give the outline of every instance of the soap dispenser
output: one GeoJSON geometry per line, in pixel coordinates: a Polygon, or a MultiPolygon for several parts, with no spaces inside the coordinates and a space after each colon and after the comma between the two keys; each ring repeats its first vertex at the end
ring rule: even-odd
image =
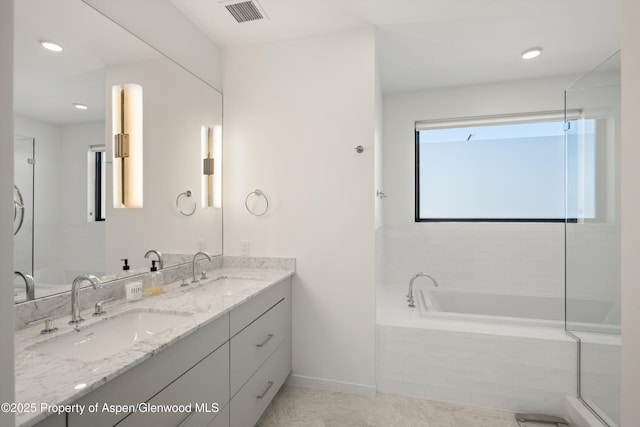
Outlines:
{"type": "Polygon", "coordinates": [[[150,281],[149,285],[145,288],[145,293],[149,295],[157,295],[163,293],[163,287],[159,283],[159,279],[156,264],[157,260],[152,260],[152,266],[150,270],[150,281]]]}

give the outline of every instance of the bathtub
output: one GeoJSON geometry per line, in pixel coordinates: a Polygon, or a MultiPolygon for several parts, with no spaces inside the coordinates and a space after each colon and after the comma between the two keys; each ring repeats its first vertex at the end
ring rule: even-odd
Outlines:
{"type": "Polygon", "coordinates": [[[562,298],[536,297],[455,289],[421,287],[415,290],[416,308],[408,308],[406,300],[406,285],[378,285],[377,294],[376,360],[377,392],[395,394],[524,412],[531,412],[565,416],[565,398],[577,395],[577,342],[564,331],[564,304],[562,298]]]}
{"type": "MultiPolygon", "coordinates": [[[[564,328],[565,310],[565,299],[561,297],[514,294],[453,288],[421,288],[416,291],[420,315],[424,317],[436,317],[452,319],[474,320],[480,322],[495,322],[507,324],[564,328]]],[[[619,305],[612,301],[593,298],[572,298],[567,300],[567,307],[570,321],[566,324],[569,330],[614,334],[620,334],[620,312],[619,305]]]]}

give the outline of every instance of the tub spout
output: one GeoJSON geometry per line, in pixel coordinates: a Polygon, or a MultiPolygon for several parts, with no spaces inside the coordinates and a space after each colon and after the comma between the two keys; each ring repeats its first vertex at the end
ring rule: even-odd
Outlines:
{"type": "Polygon", "coordinates": [[[424,273],[418,273],[411,277],[409,284],[409,289],[408,293],[406,297],[407,297],[408,306],[412,308],[416,306],[415,305],[413,294],[413,285],[415,280],[419,277],[426,277],[430,279],[433,283],[434,287],[438,287],[438,283],[436,279],[432,276],[424,273]]]}

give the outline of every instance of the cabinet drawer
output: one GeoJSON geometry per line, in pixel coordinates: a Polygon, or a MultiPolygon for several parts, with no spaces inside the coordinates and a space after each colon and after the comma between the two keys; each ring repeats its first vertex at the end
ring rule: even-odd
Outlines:
{"type": "Polygon", "coordinates": [[[288,337],[278,348],[265,363],[241,389],[233,398],[230,403],[231,415],[230,422],[233,427],[253,427],[286,379],[291,369],[291,353],[290,340],[288,337]]]}
{"type": "Polygon", "coordinates": [[[291,293],[291,278],[289,277],[260,294],[244,303],[233,310],[230,314],[230,336],[233,337],[235,335],[268,310],[284,298],[290,299],[291,293]]]}
{"type": "Polygon", "coordinates": [[[213,420],[207,427],[230,427],[230,423],[229,418],[230,414],[229,405],[226,405],[218,414],[213,420]]]}
{"type": "Polygon", "coordinates": [[[36,423],[36,427],[66,427],[66,416],[64,415],[50,415],[42,421],[37,424],[36,423]]]}
{"type": "MultiPolygon", "coordinates": [[[[229,317],[225,315],[200,329],[114,379],[76,402],[87,407],[92,404],[98,403],[101,409],[104,403],[111,405],[128,405],[147,401],[157,393],[217,348],[228,340],[229,317]]],[[[68,414],[68,427],[112,427],[129,413],[98,412],[92,413],[85,412],[82,416],[76,413],[68,414]]]]}
{"type": "Polygon", "coordinates": [[[207,426],[219,413],[213,411],[213,403],[218,403],[218,409],[225,407],[229,399],[228,382],[229,352],[228,343],[195,366],[148,401],[149,405],[191,405],[192,413],[176,412],[141,413],[141,412],[133,413],[117,425],[121,427],[137,427],[141,426],[168,427],[198,427],[207,426]]]}
{"type": "Polygon", "coordinates": [[[231,364],[230,373],[231,397],[237,392],[285,339],[290,336],[290,322],[291,314],[289,298],[285,298],[239,333],[231,341],[231,364]]]}

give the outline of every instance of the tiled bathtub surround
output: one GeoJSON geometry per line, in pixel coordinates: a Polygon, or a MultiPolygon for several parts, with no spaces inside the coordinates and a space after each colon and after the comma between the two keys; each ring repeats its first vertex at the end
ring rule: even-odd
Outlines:
{"type": "Polygon", "coordinates": [[[565,396],[576,396],[576,343],[558,336],[554,339],[547,339],[413,328],[379,325],[377,329],[377,382],[378,392],[418,397],[442,401],[456,402],[516,411],[563,415],[565,396]]]}
{"type": "MultiPolygon", "coordinates": [[[[55,318],[71,314],[70,292],[64,293],[15,305],[15,325],[16,331],[24,328],[27,322],[45,317],[55,318]]],[[[207,260],[198,260],[199,272],[203,269],[210,270],[224,267],[235,268],[255,268],[281,270],[295,270],[295,259],[283,258],[229,257],[218,256],[212,258],[211,262],[207,260]]],[[[146,283],[150,280],[150,275],[145,273],[118,279],[112,278],[112,280],[104,283],[104,287],[96,290],[89,286],[80,290],[80,303],[81,309],[86,309],[100,300],[109,298],[120,299],[125,297],[125,285],[132,282],[139,281],[146,283]]],[[[171,266],[159,271],[161,283],[172,283],[183,277],[192,278],[192,255],[181,255],[189,259],[187,263],[171,266]]],[[[180,260],[180,256],[176,254],[175,259],[180,260]]]]}
{"type": "Polygon", "coordinates": [[[377,238],[383,261],[382,282],[406,285],[410,277],[417,272],[425,272],[436,277],[441,286],[549,295],[564,295],[564,223],[523,223],[443,222],[438,223],[415,223],[399,225],[383,225],[382,235],[378,234],[377,238]]]}
{"type": "Polygon", "coordinates": [[[408,308],[404,299],[405,288],[400,294],[393,288],[378,287],[377,298],[376,362],[377,389],[378,393],[389,393],[517,411],[564,415],[565,396],[577,396],[577,342],[565,334],[561,326],[514,325],[486,315],[482,320],[446,319],[420,317],[419,308],[408,308]]]}

